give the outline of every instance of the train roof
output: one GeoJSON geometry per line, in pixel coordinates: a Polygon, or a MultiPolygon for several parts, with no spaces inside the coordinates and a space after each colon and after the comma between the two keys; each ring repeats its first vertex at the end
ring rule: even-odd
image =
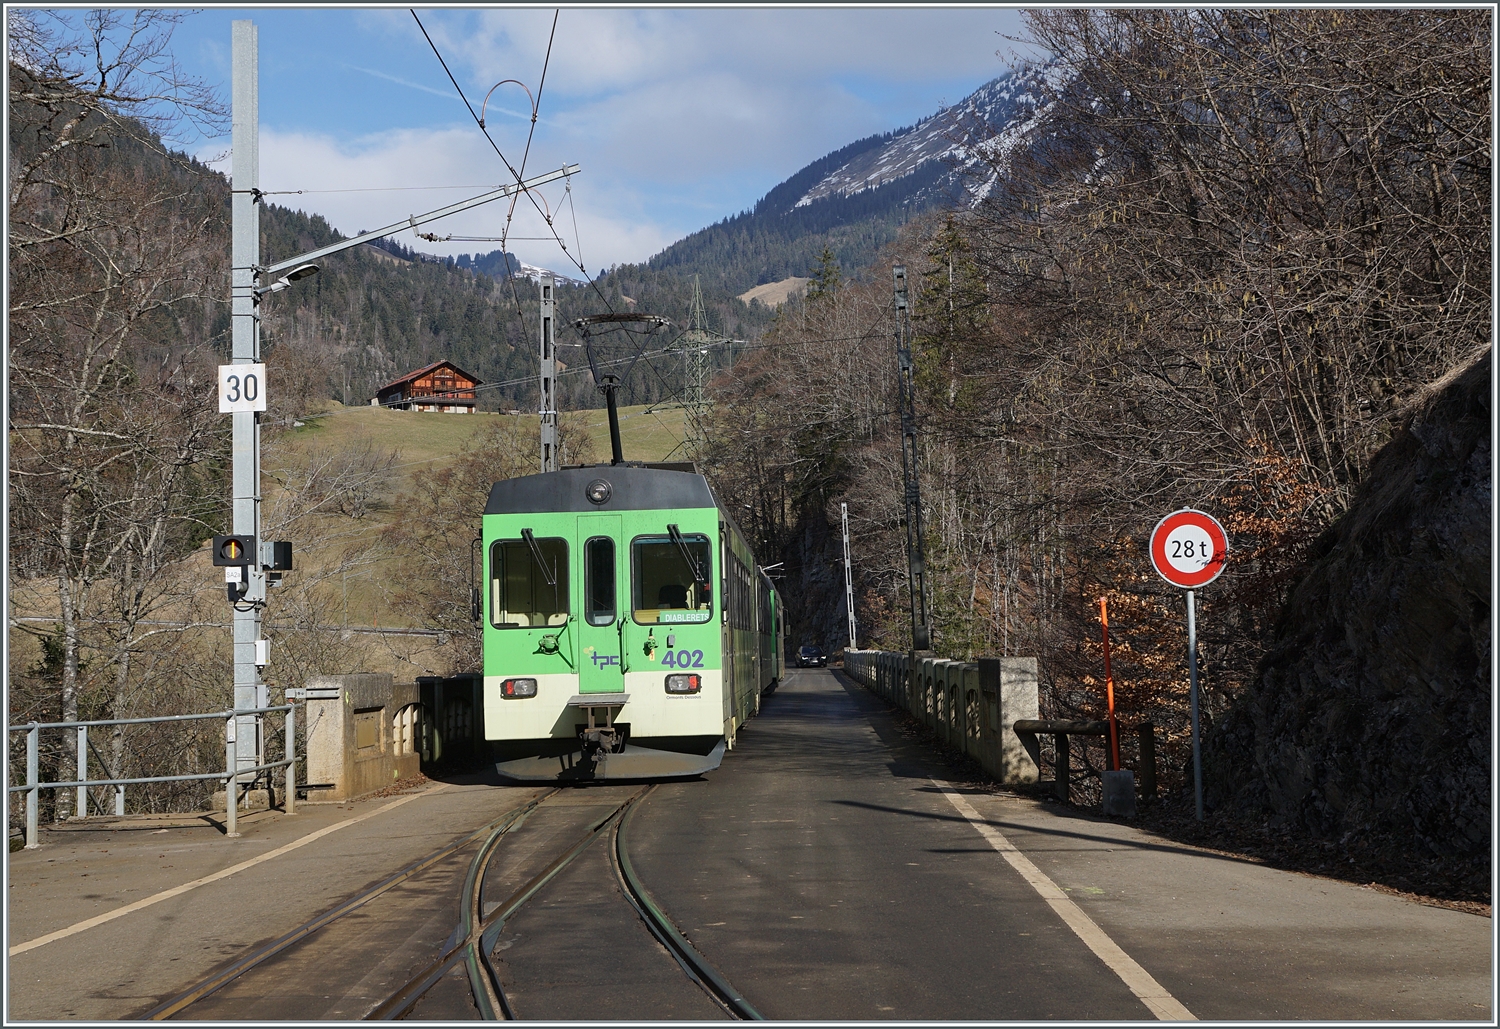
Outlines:
{"type": "Polygon", "coordinates": [[[569,468],[499,481],[493,484],[485,510],[485,515],[518,513],[579,513],[639,510],[714,508],[718,505],[705,479],[688,464],[660,466],[602,464],[569,468]],[[591,502],[585,489],[597,479],[609,484],[609,498],[602,503],[591,502]]]}

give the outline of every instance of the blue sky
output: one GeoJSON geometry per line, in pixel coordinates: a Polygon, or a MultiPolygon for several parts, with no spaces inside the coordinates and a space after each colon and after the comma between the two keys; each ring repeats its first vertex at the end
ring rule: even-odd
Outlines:
{"type": "MultiPolygon", "coordinates": [[[[678,238],[743,209],[809,161],[861,137],[911,124],[1003,72],[1022,27],[1019,11],[1001,8],[563,8],[558,17],[527,175],[578,162],[570,206],[561,185],[545,190],[566,238],[592,273],[611,264],[643,260],[678,238]]],[[[261,189],[308,191],[276,201],[322,214],[345,233],[384,224],[469,195],[464,190],[410,189],[443,186],[479,187],[505,181],[505,170],[464,107],[407,8],[215,8],[186,16],[173,40],[183,70],[229,89],[231,21],[248,17],[260,27],[261,189]]],[[[518,78],[536,93],[555,9],[510,7],[417,10],[460,85],[475,107],[498,81],[518,78]]],[[[491,98],[485,121],[506,158],[518,164],[529,126],[530,102],[519,87],[503,84],[491,98]]],[[[525,203],[515,210],[510,249],[529,262],[563,271],[567,263],[554,242],[524,239],[546,231],[525,203]]],[[[439,233],[498,237],[507,217],[503,203],[435,225],[439,233]]],[[[486,252],[498,242],[419,242],[406,233],[400,241],[434,253],[486,252]]],[[[189,148],[206,159],[228,151],[228,140],[189,140],[189,148]]]]}

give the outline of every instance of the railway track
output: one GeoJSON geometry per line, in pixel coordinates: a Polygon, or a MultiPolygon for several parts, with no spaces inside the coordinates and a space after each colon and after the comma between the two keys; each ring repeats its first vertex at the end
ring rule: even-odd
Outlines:
{"type": "MultiPolygon", "coordinates": [[[[501,860],[518,831],[550,801],[591,800],[594,794],[552,789],[508,811],[473,832],[429,854],[271,942],[262,945],[140,1016],[148,1020],[257,1017],[258,1000],[278,993],[277,981],[316,969],[321,962],[300,952],[316,943],[319,933],[369,908],[375,900],[403,886],[410,890],[420,883],[451,900],[456,884],[458,916],[450,934],[400,985],[365,1005],[354,1017],[378,1020],[445,1018],[464,1013],[487,1021],[519,1018],[494,955],[508,924],[598,841],[609,839],[608,856],[623,898],[684,974],[727,1018],[757,1020],[762,1017],[694,947],[664,913],[638,877],[629,854],[630,824],[639,804],[656,787],[644,786],[601,802],[604,809],[560,841],[546,840],[521,873],[542,866],[497,902],[490,899],[506,878],[518,878],[501,860]]],[[[383,922],[373,918],[370,932],[378,938],[383,922]]],[[[353,1012],[329,1012],[321,1017],[342,1017],[353,1012]]],[[[308,1009],[300,1017],[320,1017],[308,1009]]]]}

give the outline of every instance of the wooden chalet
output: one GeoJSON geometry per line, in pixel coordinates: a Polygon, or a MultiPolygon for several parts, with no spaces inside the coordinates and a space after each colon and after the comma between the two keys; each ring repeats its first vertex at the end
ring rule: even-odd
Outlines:
{"type": "Polygon", "coordinates": [[[382,406],[394,409],[464,414],[475,412],[477,402],[475,389],[482,382],[445,359],[413,371],[382,386],[370,402],[372,406],[382,406]]]}

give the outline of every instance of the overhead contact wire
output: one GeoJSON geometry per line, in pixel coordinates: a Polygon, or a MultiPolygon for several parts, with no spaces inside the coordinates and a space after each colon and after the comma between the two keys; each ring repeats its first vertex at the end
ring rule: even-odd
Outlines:
{"type": "MultiPolygon", "coordinates": [[[[518,179],[524,178],[544,88],[560,10],[555,10],[553,23],[536,96],[532,102],[532,115],[519,172],[518,179]]],[[[508,205],[506,221],[501,236],[502,250],[504,254],[510,234],[515,207],[519,198],[518,194],[512,196],[508,205]]],[[[506,258],[506,267],[509,274],[509,262],[506,258]]]]}
{"type": "Polygon", "coordinates": [[[526,195],[528,199],[547,225],[563,252],[580,271],[612,314],[613,308],[596,283],[589,279],[587,271],[569,251],[556,230],[549,215],[543,212],[531,190],[525,186],[519,174],[506,158],[491,136],[459,85],[430,35],[421,22],[414,9],[409,9],[412,15],[476,124],[505,166],[521,187],[520,192],[526,195]]]}

